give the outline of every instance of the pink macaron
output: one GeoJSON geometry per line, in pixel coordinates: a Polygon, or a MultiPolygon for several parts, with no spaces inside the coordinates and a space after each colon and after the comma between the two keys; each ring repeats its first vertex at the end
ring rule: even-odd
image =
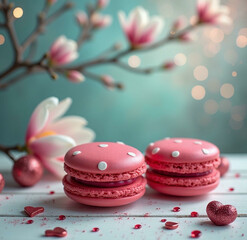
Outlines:
{"type": "Polygon", "coordinates": [[[125,205],[135,201],[142,197],[145,193],[146,179],[142,176],[146,171],[146,166],[143,154],[138,150],[133,147],[126,145],[121,142],[114,143],[112,142],[95,142],[93,143],[83,144],[70,149],[65,156],[65,161],[64,168],[67,174],[63,179],[64,190],[67,196],[75,201],[86,205],[108,207],[125,205]]]}
{"type": "Polygon", "coordinates": [[[213,144],[209,142],[197,139],[183,138],[167,138],[150,144],[147,148],[145,157],[146,161],[150,168],[147,171],[146,176],[148,185],[152,188],[162,193],[177,196],[192,196],[204,194],[216,188],[219,184],[220,174],[216,169],[220,165],[219,149],[213,144]]]}
{"type": "Polygon", "coordinates": [[[230,165],[229,160],[225,157],[221,156],[221,162],[217,169],[218,169],[219,173],[220,171],[220,176],[222,177],[228,172],[230,165]]]}

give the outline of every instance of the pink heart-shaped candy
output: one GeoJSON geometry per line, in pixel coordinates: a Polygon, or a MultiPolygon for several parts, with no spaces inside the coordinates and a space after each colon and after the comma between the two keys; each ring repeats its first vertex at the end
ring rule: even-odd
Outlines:
{"type": "Polygon", "coordinates": [[[237,215],[237,211],[235,207],[231,205],[224,205],[221,203],[217,201],[211,201],[207,206],[206,211],[209,218],[214,224],[220,226],[227,225],[231,223],[236,219],[237,215]]]}
{"type": "Polygon", "coordinates": [[[67,236],[67,231],[64,229],[60,227],[57,227],[52,230],[46,230],[45,232],[45,236],[52,236],[59,237],[63,237],[67,236]]]}
{"type": "Polygon", "coordinates": [[[32,217],[36,216],[36,215],[44,212],[44,208],[42,207],[38,207],[26,206],[24,209],[28,216],[32,217]]]}

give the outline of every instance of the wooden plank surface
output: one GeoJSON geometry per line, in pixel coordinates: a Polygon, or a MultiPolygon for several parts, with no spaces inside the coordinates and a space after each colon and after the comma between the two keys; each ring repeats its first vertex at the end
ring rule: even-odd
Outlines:
{"type": "Polygon", "coordinates": [[[0,195],[0,240],[33,239],[55,239],[53,238],[44,238],[44,230],[59,226],[68,230],[68,236],[64,239],[134,239],[191,239],[190,234],[192,230],[198,230],[202,231],[202,235],[200,239],[247,239],[247,154],[228,155],[231,162],[231,168],[229,172],[221,181],[219,187],[209,194],[204,196],[183,198],[167,196],[160,194],[149,188],[143,198],[132,204],[125,206],[113,208],[106,208],[90,207],[76,203],[65,196],[61,182],[56,180],[53,176],[46,174],[41,181],[35,187],[29,188],[20,188],[14,181],[10,173],[11,163],[6,160],[6,158],[0,155],[1,164],[0,169],[6,180],[6,186],[4,190],[0,195]],[[207,217],[205,209],[208,203],[213,200],[217,200],[227,204],[233,204],[237,209],[239,214],[237,219],[233,224],[223,227],[218,227],[212,224],[207,217]],[[26,205],[37,206],[41,206],[45,208],[45,212],[33,218],[33,224],[25,224],[28,219],[23,211],[26,205]],[[164,223],[159,221],[163,218],[172,221],[179,222],[179,228],[175,230],[168,230],[164,229],[164,223]],[[192,211],[197,211],[201,217],[195,218],[189,217],[192,211]],[[182,211],[176,213],[172,212],[172,207],[179,206],[182,211]],[[66,219],[62,221],[57,220],[59,215],[65,215],[66,219]],[[99,232],[90,232],[94,226],[100,228],[99,232]],[[139,229],[132,228],[137,224],[141,224],[143,228],[139,229]],[[230,191],[229,188],[234,188],[234,191],[230,191]],[[54,194],[49,193],[54,190],[54,194]]]}

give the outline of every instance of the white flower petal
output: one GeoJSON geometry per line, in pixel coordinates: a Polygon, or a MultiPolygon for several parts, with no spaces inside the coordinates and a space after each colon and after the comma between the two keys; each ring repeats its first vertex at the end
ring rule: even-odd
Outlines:
{"type": "Polygon", "coordinates": [[[82,128],[84,129],[80,129],[76,131],[72,132],[69,134],[68,135],[75,140],[76,144],[77,145],[86,143],[91,142],[95,139],[95,135],[94,131],[88,128],[82,128]]]}
{"type": "Polygon", "coordinates": [[[65,174],[66,174],[64,170],[64,161],[60,159],[63,159],[61,158],[41,158],[41,161],[45,168],[57,177],[61,179],[62,179],[65,174]]]}
{"type": "Polygon", "coordinates": [[[51,158],[60,156],[64,156],[65,153],[72,147],[76,145],[75,141],[70,137],[62,135],[51,135],[49,136],[43,137],[35,140],[30,143],[29,146],[33,154],[38,156],[42,158],[51,158]]]}
{"type": "Polygon", "coordinates": [[[59,102],[59,104],[55,107],[50,110],[49,121],[48,123],[50,124],[51,123],[63,115],[64,115],[64,114],[68,109],[72,103],[72,99],[71,98],[67,98],[59,102]]]}
{"type": "Polygon", "coordinates": [[[83,118],[78,116],[66,116],[68,117],[64,117],[55,122],[54,122],[48,126],[47,131],[53,131],[57,133],[57,134],[66,135],[71,132],[73,131],[77,131],[77,130],[82,128],[83,126],[87,125],[87,123],[86,119],[83,118]]]}
{"type": "Polygon", "coordinates": [[[48,121],[49,117],[49,110],[57,106],[59,102],[59,100],[58,99],[54,97],[50,97],[41,102],[35,109],[30,119],[27,129],[26,138],[26,142],[28,142],[29,141],[31,137],[33,137],[37,134],[44,128],[48,121]]]}

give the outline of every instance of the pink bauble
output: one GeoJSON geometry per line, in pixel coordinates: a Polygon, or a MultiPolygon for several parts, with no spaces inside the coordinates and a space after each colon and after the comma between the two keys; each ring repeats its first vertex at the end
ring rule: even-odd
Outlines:
{"type": "Polygon", "coordinates": [[[43,174],[43,167],[39,160],[35,157],[31,155],[27,155],[20,158],[15,162],[12,170],[12,174],[14,178],[17,183],[24,187],[29,187],[35,185],[41,178],[43,174]]]}
{"type": "Polygon", "coordinates": [[[0,193],[1,193],[4,187],[5,183],[5,181],[3,176],[0,172],[0,193]]]}

